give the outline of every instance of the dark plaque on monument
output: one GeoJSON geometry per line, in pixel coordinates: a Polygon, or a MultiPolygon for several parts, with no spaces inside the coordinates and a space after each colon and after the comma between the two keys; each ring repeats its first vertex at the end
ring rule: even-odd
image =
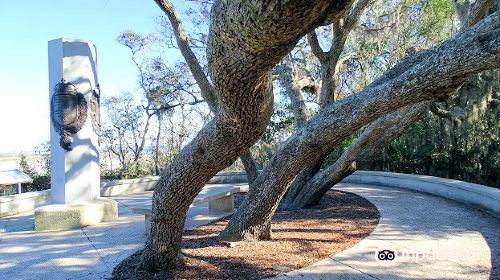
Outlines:
{"type": "Polygon", "coordinates": [[[97,88],[92,91],[92,94],[90,98],[90,106],[92,125],[94,131],[100,139],[101,132],[100,117],[100,88],[97,84],[97,88]]]}
{"type": "Polygon", "coordinates": [[[71,149],[72,140],[71,135],[77,133],[85,124],[87,117],[87,103],[83,94],[77,91],[76,86],[62,79],[60,83],[56,84],[54,93],[51,100],[51,121],[54,128],[60,135],[60,144],[63,149],[70,151],[71,149]]]}

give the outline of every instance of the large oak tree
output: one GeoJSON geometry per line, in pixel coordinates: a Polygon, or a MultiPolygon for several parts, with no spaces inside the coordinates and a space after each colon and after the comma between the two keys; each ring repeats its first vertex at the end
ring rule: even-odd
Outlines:
{"type": "MultiPolygon", "coordinates": [[[[168,269],[182,262],[181,250],[181,239],[187,211],[194,198],[208,180],[218,172],[231,164],[252,145],[257,141],[264,131],[271,115],[273,102],[271,83],[272,77],[271,69],[277,63],[294,47],[298,40],[313,28],[337,18],[349,7],[351,1],[298,1],[294,0],[282,1],[244,1],[223,0],[215,2],[212,8],[207,54],[211,79],[214,90],[215,116],[181,152],[173,160],[166,168],[153,194],[152,220],[150,233],[146,243],[143,255],[143,264],[150,269],[168,269]]],[[[162,4],[170,4],[166,1],[156,1],[162,4]]]]}
{"type": "MultiPolygon", "coordinates": [[[[189,206],[207,181],[218,172],[231,164],[257,141],[267,126],[272,110],[271,70],[295,45],[300,38],[318,26],[336,21],[350,9],[352,1],[343,0],[333,1],[320,0],[310,1],[282,0],[250,1],[220,0],[215,2],[212,8],[207,54],[211,83],[205,76],[196,79],[202,89],[202,94],[214,113],[214,117],[165,169],[154,191],[151,228],[143,254],[143,264],[150,269],[168,269],[182,262],[181,241],[184,223],[189,206]]],[[[362,92],[325,107],[319,114],[305,124],[284,144],[252,185],[252,190],[221,236],[231,240],[239,240],[243,238],[270,238],[270,219],[292,180],[305,166],[320,159],[322,155],[355,131],[385,114],[406,106],[428,100],[442,98],[454,92],[467,77],[483,70],[499,67],[500,61],[499,48],[500,17],[497,13],[472,29],[466,31],[436,48],[418,54],[403,61],[362,92]]],[[[155,0],[168,13],[169,1],[155,0]]],[[[189,65],[196,78],[196,64],[189,65]]],[[[178,42],[184,40],[182,34],[178,34],[178,42]]],[[[183,53],[185,57],[191,54],[183,53]]]]}

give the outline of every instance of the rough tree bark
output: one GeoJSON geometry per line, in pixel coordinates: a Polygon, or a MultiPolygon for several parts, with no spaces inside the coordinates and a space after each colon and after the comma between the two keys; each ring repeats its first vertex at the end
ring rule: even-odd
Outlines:
{"type": "MultiPolygon", "coordinates": [[[[306,1],[274,1],[264,0],[248,2],[229,0],[215,1],[212,10],[207,54],[217,105],[217,114],[173,160],[165,169],[154,191],[153,200],[151,229],[142,255],[143,265],[150,270],[160,269],[165,270],[182,263],[181,240],[186,213],[194,198],[208,180],[218,172],[231,164],[261,136],[266,127],[272,112],[271,68],[284,57],[303,35],[312,29],[342,13],[349,7],[350,2],[345,0],[333,1],[326,0],[306,1]]],[[[157,1],[163,9],[166,1],[157,1]]]]}
{"type": "MultiPolygon", "coordinates": [[[[189,44],[188,36],[184,29],[182,22],[179,16],[170,0],[154,0],[157,4],[167,16],[171,25],[178,46],[196,82],[200,89],[202,96],[207,103],[211,111],[215,114],[217,114],[218,108],[217,99],[215,91],[207,76],[204,72],[196,56],[192,50],[189,44]]],[[[247,176],[250,184],[255,179],[258,174],[255,162],[251,154],[250,149],[242,155],[241,159],[244,165],[247,176]]]]}
{"type": "Polygon", "coordinates": [[[155,175],[159,176],[158,175],[160,174],[159,159],[159,151],[160,141],[162,129],[162,112],[157,112],[157,118],[158,122],[157,133],[155,141],[156,141],[155,148],[154,162],[155,170],[155,175]]]}
{"type": "Polygon", "coordinates": [[[297,195],[292,203],[287,205],[290,209],[294,209],[308,207],[317,204],[327,191],[336,184],[356,170],[356,161],[370,154],[375,152],[400,136],[406,129],[417,121],[428,109],[429,102],[423,102],[412,106],[408,106],[386,115],[378,119],[367,127],[359,137],[355,141],[341,156],[336,162],[324,170],[319,172],[310,179],[297,195]]]}
{"type": "Polygon", "coordinates": [[[307,120],[306,106],[301,93],[300,80],[301,78],[297,72],[298,72],[294,64],[288,55],[284,58],[282,63],[277,67],[276,66],[276,71],[279,78],[280,86],[285,89],[285,91],[290,100],[291,104],[292,112],[295,120],[295,124],[297,129],[301,127],[307,120]]]}
{"type": "Polygon", "coordinates": [[[455,10],[457,14],[462,28],[467,28],[475,24],[481,20],[487,13],[488,9],[490,9],[494,4],[495,0],[488,0],[466,1],[456,0],[452,2],[454,2],[455,10]]]}
{"type": "Polygon", "coordinates": [[[287,140],[278,150],[254,183],[254,187],[232,218],[220,237],[226,240],[257,239],[269,238],[269,232],[264,231],[270,227],[270,220],[292,180],[306,165],[318,159],[341,141],[363,126],[388,113],[405,106],[428,100],[441,100],[454,93],[467,78],[482,71],[499,67],[500,63],[500,12],[496,12],[471,28],[459,33],[453,38],[433,48],[416,54],[403,60],[380,78],[359,93],[345,98],[329,106],[320,112],[287,140]]]}
{"type": "Polygon", "coordinates": [[[240,158],[244,166],[248,181],[250,187],[257,177],[258,176],[258,172],[257,167],[250,150],[247,150],[240,158]]]}

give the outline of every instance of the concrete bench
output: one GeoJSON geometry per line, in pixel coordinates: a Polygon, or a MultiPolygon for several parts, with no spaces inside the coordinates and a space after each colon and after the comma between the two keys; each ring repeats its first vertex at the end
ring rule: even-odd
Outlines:
{"type": "MultiPolygon", "coordinates": [[[[200,205],[208,202],[209,213],[230,213],[234,211],[234,193],[248,192],[248,185],[231,185],[227,186],[221,185],[218,187],[209,187],[208,191],[202,192],[193,200],[191,207],[200,205]]],[[[140,214],[145,216],[145,224],[146,234],[149,234],[151,221],[152,211],[151,207],[138,207],[136,208],[132,208],[132,213],[140,214]]]]}

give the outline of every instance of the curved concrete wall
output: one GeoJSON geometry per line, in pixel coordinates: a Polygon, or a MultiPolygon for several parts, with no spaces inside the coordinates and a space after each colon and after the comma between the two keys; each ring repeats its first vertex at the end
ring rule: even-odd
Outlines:
{"type": "MultiPolygon", "coordinates": [[[[101,196],[114,196],[135,193],[143,191],[153,190],[155,185],[158,181],[160,177],[158,176],[150,176],[142,178],[125,180],[118,180],[106,182],[101,184],[101,196]]],[[[247,181],[246,172],[236,172],[220,172],[211,179],[209,180],[209,184],[219,184],[242,183],[246,183],[247,181]]]]}
{"type": "Polygon", "coordinates": [[[369,184],[408,189],[428,193],[457,201],[489,212],[495,216],[500,218],[500,189],[456,180],[424,175],[414,175],[398,173],[375,171],[357,171],[344,179],[343,182],[369,184]]]}
{"type": "Polygon", "coordinates": [[[157,182],[158,182],[159,178],[158,176],[148,176],[143,178],[122,180],[117,180],[106,182],[101,183],[100,196],[114,196],[135,193],[145,191],[152,190],[157,182]]]}
{"type": "Polygon", "coordinates": [[[0,217],[14,215],[25,212],[33,211],[35,207],[42,204],[49,203],[51,198],[51,190],[46,190],[42,191],[30,192],[20,194],[5,196],[0,196],[0,217]]]}
{"type": "MultiPolygon", "coordinates": [[[[35,208],[43,204],[50,203],[51,201],[51,190],[44,190],[46,191],[28,192],[26,193],[0,197],[0,217],[9,216],[20,213],[34,211],[35,208]]],[[[157,176],[142,177],[144,178],[122,180],[118,180],[103,182],[100,189],[100,195],[104,197],[124,195],[134,193],[145,191],[152,190],[160,178],[157,176]]],[[[246,172],[220,172],[209,181],[209,183],[214,184],[243,183],[247,182],[246,172]]]]}
{"type": "MultiPolygon", "coordinates": [[[[343,180],[343,182],[352,183],[372,184],[392,187],[409,189],[439,196],[450,199],[476,207],[489,212],[500,218],[500,189],[485,186],[461,181],[430,176],[422,175],[414,175],[398,173],[374,171],[357,171],[343,180]]],[[[33,211],[36,206],[50,202],[50,190],[45,191],[24,193],[22,194],[0,197],[0,217],[25,212],[33,211]]],[[[122,195],[144,191],[152,190],[159,179],[156,175],[137,179],[109,181],[101,184],[101,196],[113,196],[122,195]]],[[[245,183],[247,180],[245,172],[221,172],[209,181],[209,183],[245,183]]]]}

